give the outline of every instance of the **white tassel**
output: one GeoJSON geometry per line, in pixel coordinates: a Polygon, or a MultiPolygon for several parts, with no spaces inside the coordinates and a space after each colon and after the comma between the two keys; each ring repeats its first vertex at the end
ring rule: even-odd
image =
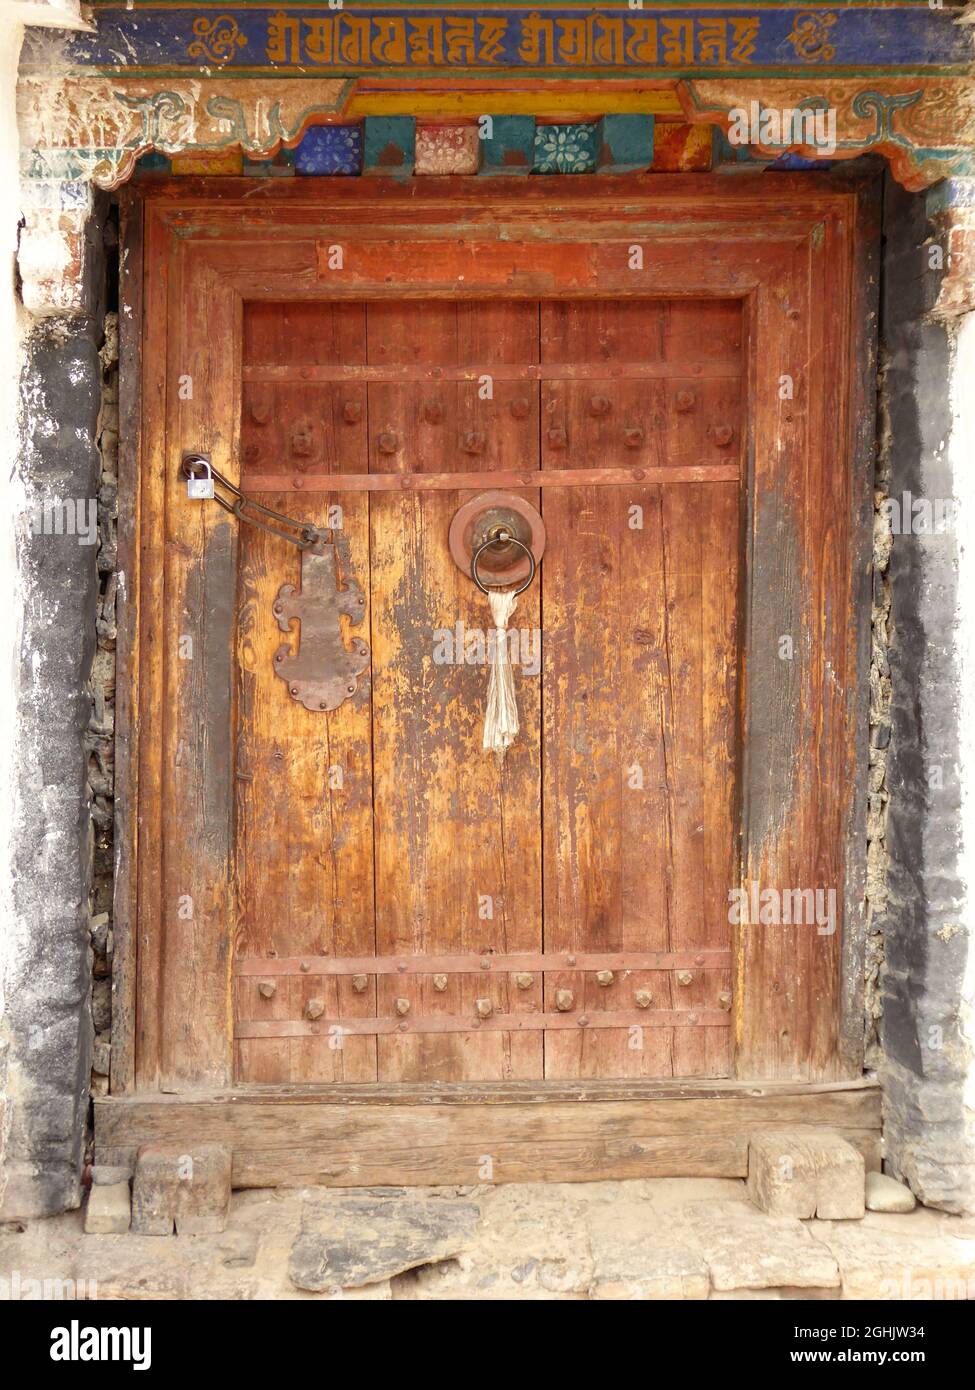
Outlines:
{"type": "Polygon", "coordinates": [[[488,595],[494,626],[493,654],[489,642],[490,670],[482,746],[485,751],[492,751],[502,758],[519,733],[519,721],[507,633],[508,622],[516,606],[515,592],[491,591],[488,595]]]}

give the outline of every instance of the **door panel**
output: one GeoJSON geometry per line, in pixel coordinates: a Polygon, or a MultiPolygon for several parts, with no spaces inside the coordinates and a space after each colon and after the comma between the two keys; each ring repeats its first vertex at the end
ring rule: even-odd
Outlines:
{"type": "MultiPolygon", "coordinates": [[[[235,765],[239,923],[237,954],[246,957],[369,956],[375,953],[372,746],[369,672],[362,673],[357,698],[322,716],[291,699],[270,663],[283,640],[271,608],[283,583],[300,586],[300,557],[291,545],[249,525],[239,527],[237,618],[237,731],[235,765]]],[[[243,470],[285,475],[298,470],[365,472],[367,468],[367,420],[345,419],[345,403],[358,397],[345,384],[245,383],[242,400],[243,470]]],[[[362,305],[250,305],[244,319],[244,365],[339,364],[365,360],[365,311],[362,305]]],[[[241,1080],[269,1082],[377,1080],[376,1038],[344,1035],[338,1048],[334,1035],[237,1040],[236,1066],[241,1080]]],[[[300,973],[278,977],[242,976],[235,980],[237,1016],[282,1021],[302,1018],[321,1001],[328,1019],[375,1016],[375,980],[358,993],[350,977],[300,973]]],[[[274,493],[254,493],[255,501],[327,525],[331,505],[344,508],[339,549],[343,569],[369,553],[369,509],[366,494],[319,494],[301,499],[300,510],[274,493]]]]}
{"type": "MultiPolygon", "coordinates": [[[[379,955],[540,951],[542,947],[539,859],[539,681],[524,681],[519,688],[522,737],[502,766],[480,750],[487,675],[484,666],[435,662],[436,633],[457,625],[486,628],[487,603],[453,563],[446,542],[450,519],[469,493],[438,491],[414,495],[372,494],[371,556],[377,915],[379,955]]],[[[369,434],[397,452],[371,455],[373,471],[441,472],[484,471],[486,480],[508,452],[537,468],[537,407],[519,421],[506,409],[505,391],[482,402],[474,382],[369,384],[369,434]],[[476,453],[462,444],[474,430],[485,440],[476,453]]],[[[369,366],[421,365],[448,367],[531,361],[537,358],[537,308],[533,306],[441,303],[369,305],[369,366]]],[[[380,1073],[383,1080],[466,1080],[542,1076],[542,1034],[478,1031],[384,1036],[379,1039],[380,1073]]],[[[541,991],[516,991],[503,973],[486,985],[479,975],[450,973],[442,990],[431,974],[382,977],[379,986],[379,1016],[397,1017],[397,999],[408,1002],[407,1024],[418,1018],[476,1018],[476,999],[489,996],[497,1015],[537,1010],[541,991]]],[[[537,626],[538,591],[520,599],[518,621],[537,626]]]]}
{"type": "MultiPolygon", "coordinates": [[[[470,490],[298,493],[291,511],[323,525],[338,504],[340,568],[367,591],[371,665],[353,698],[325,716],[291,701],[267,664],[276,643],[272,604],[282,582],[298,583],[298,556],[284,541],[241,527],[238,578],[237,882],[241,906],[238,957],[403,958],[404,972],[236,978],[237,1018],[267,1025],[268,1036],[239,1038],[236,1067],[241,1081],[418,1081],[728,1074],[728,1028],[696,1025],[696,1009],[713,1016],[731,1002],[728,970],[630,968],[632,953],[728,951],[727,899],[735,862],[738,483],[642,482],[641,469],[722,464],[740,458],[741,315],[737,302],[437,301],[244,305],[243,484],[249,475],[483,473],[487,489],[497,471],[628,469],[633,482],[518,490],[543,511],[549,543],[537,582],[519,599],[512,626],[541,634],[541,671],[516,671],[521,734],[502,762],[480,749],[488,668],[464,661],[457,628],[489,630],[489,605],[452,561],[446,540],[451,518],[470,490]],[[544,957],[545,969],[416,972],[422,958],[464,954],[487,962],[519,952],[544,957]],[[622,954],[615,970],[570,970],[564,956],[622,954]],[[349,1019],[392,1021],[392,1032],[344,1035],[349,1019]],[[279,1037],[319,1016],[330,1029],[279,1037]],[[445,633],[456,642],[455,660],[442,660],[445,633]],[[476,1022],[487,999],[494,1024],[476,1022]],[[503,1029],[506,1016],[533,1026],[503,1029]]],[[[254,496],[280,509],[278,492],[254,496]]]]}
{"type": "MultiPolygon", "coordinates": [[[[565,539],[547,555],[541,576],[545,630],[545,916],[547,951],[726,950],[731,943],[726,904],[734,873],[737,484],[720,482],[647,486],[546,489],[543,512],[551,535],[565,539]],[[732,619],[718,627],[713,608],[732,619]]],[[[738,304],[576,303],[542,305],[542,348],[546,362],[605,362],[604,381],[548,380],[542,384],[543,414],[556,433],[543,432],[543,467],[563,453],[567,467],[668,467],[714,460],[714,414],[733,432],[717,457],[738,457],[741,329],[738,304]],[[668,373],[658,379],[619,380],[614,365],[655,362],[668,373]],[[727,374],[705,380],[670,374],[706,366],[727,374]],[[705,363],[690,356],[702,346],[707,343],[705,363]]],[[[546,1037],[546,1073],[554,1078],[623,1075],[725,1075],[729,1065],[727,1029],[643,1026],[640,1011],[724,1008],[729,1000],[729,973],[696,968],[689,971],[615,971],[601,980],[592,972],[555,972],[545,977],[549,1005],[566,989],[587,1017],[603,1011],[637,1011],[628,1027],[556,1032],[546,1037]]]]}

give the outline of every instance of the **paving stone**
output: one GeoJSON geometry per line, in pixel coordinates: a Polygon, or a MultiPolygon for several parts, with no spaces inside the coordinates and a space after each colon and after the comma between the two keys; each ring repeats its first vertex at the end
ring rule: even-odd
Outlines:
{"type": "Polygon", "coordinates": [[[763,1214],[750,1205],[734,1201],[692,1203],[674,1214],[677,1230],[701,1255],[708,1269],[714,1290],[804,1288],[826,1289],[839,1287],[840,1278],[835,1256],[796,1219],[763,1214]]]}
{"type": "Polygon", "coordinates": [[[480,1214],[477,1206],[468,1202],[390,1197],[338,1199],[307,1203],[303,1214],[301,1230],[293,1245],[289,1265],[289,1276],[297,1288],[316,1292],[355,1288],[386,1280],[415,1266],[456,1257],[472,1243],[480,1214]]]}
{"type": "Polygon", "coordinates": [[[90,1188],[85,1214],[84,1230],[86,1234],[124,1234],[130,1229],[131,1203],[129,1183],[127,1177],[124,1181],[111,1184],[94,1185],[90,1188]]]}
{"type": "Polygon", "coordinates": [[[920,1300],[975,1299],[975,1240],[911,1234],[909,1228],[913,1218],[904,1215],[899,1230],[875,1229],[844,1223],[816,1225],[816,1239],[829,1249],[839,1265],[844,1299],[920,1300]]]}
{"type": "MultiPolygon", "coordinates": [[[[566,1297],[586,1298],[593,1275],[593,1264],[585,1218],[586,1211],[608,1199],[609,1184],[556,1185],[548,1192],[545,1184],[513,1184],[496,1187],[480,1199],[482,1220],[473,1246],[451,1262],[418,1270],[393,1296],[422,1299],[541,1300],[566,1297]],[[588,1188],[601,1189],[590,1195],[588,1188]]],[[[622,1191],[617,1188],[617,1201],[625,1200],[622,1191]]]]}
{"type": "Polygon", "coordinates": [[[594,1300],[662,1300],[707,1299],[710,1289],[708,1269],[699,1251],[679,1241],[673,1227],[659,1222],[651,1206],[644,1203],[642,1209],[601,1207],[590,1210],[587,1219],[594,1271],[588,1294],[594,1300]]]}
{"type": "Polygon", "coordinates": [[[818,1215],[822,1220],[858,1219],[864,1216],[864,1162],[862,1154],[839,1135],[827,1130],[782,1130],[755,1135],[750,1139],[747,1187],[750,1198],[760,1210],[775,1215],[809,1219],[818,1215]]]}
{"type": "Polygon", "coordinates": [[[909,1188],[888,1175],[875,1172],[866,1173],[865,1190],[865,1204],[867,1209],[874,1212],[897,1213],[910,1213],[916,1208],[916,1199],[909,1188]]]}

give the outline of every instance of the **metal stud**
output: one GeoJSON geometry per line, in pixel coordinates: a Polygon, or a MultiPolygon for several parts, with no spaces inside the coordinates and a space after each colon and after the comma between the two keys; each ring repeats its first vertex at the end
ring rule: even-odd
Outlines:
{"type": "Polygon", "coordinates": [[[517,988],[521,990],[526,990],[532,987],[534,982],[534,978],[533,974],[526,972],[520,972],[515,975],[515,983],[517,988]]]}
{"type": "Polygon", "coordinates": [[[442,993],[446,991],[448,986],[448,976],[445,974],[435,974],[432,978],[435,991],[442,993]]]}
{"type": "Polygon", "coordinates": [[[684,389],[677,392],[675,398],[675,408],[678,413],[687,413],[693,410],[696,403],[696,397],[693,391],[684,389]]]}
{"type": "Polygon", "coordinates": [[[572,991],[567,989],[561,989],[556,991],[555,998],[555,1007],[560,1012],[566,1012],[571,1011],[574,1006],[574,995],[572,991]]]}
{"type": "Polygon", "coordinates": [[[589,401],[589,413],[596,417],[603,417],[610,413],[611,407],[611,402],[609,398],[603,395],[592,395],[589,401]]]}
{"type": "Polygon", "coordinates": [[[258,983],[258,990],[261,997],[268,999],[272,998],[276,992],[278,983],[274,980],[263,980],[258,983]]]}
{"type": "Polygon", "coordinates": [[[270,401],[265,398],[258,398],[251,401],[249,409],[250,417],[254,423],[262,425],[267,423],[271,416],[271,406],[270,401]]]}
{"type": "Polygon", "coordinates": [[[638,448],[644,443],[644,430],[640,427],[630,427],[623,430],[623,441],[626,448],[638,448]]]}
{"type": "Polygon", "coordinates": [[[444,414],[442,403],[434,401],[425,403],[423,407],[423,417],[427,423],[434,424],[438,424],[442,422],[444,414]]]}
{"type": "Polygon", "coordinates": [[[363,974],[352,975],[352,987],[355,993],[364,993],[368,984],[368,977],[363,974]]]}
{"type": "Polygon", "coordinates": [[[475,1006],[478,1017],[482,1019],[486,1019],[492,1016],[494,1010],[492,1001],[488,998],[479,998],[475,1000],[475,1006]]]}
{"type": "Polygon", "coordinates": [[[361,401],[350,400],[343,403],[342,415],[345,422],[351,424],[357,423],[361,420],[363,411],[361,401]]]}
{"type": "Polygon", "coordinates": [[[299,458],[311,457],[314,450],[314,428],[311,421],[307,419],[298,419],[293,425],[290,438],[292,455],[299,458]]]}
{"type": "Polygon", "coordinates": [[[722,990],[718,996],[718,1003],[720,1008],[727,1011],[730,1010],[732,1002],[732,995],[730,990],[722,990]]]}
{"type": "Polygon", "coordinates": [[[469,454],[476,455],[482,453],[486,442],[486,436],[483,432],[477,431],[467,431],[462,437],[462,447],[463,451],[469,454]]]}
{"type": "Polygon", "coordinates": [[[378,437],[377,446],[380,453],[388,455],[395,454],[399,446],[399,437],[395,432],[389,431],[382,431],[378,437]]]}
{"type": "Polygon", "coordinates": [[[731,443],[733,437],[734,431],[732,426],[727,424],[721,424],[710,427],[709,432],[714,441],[714,443],[720,447],[725,447],[731,443]]]}
{"type": "Polygon", "coordinates": [[[517,419],[526,419],[530,412],[531,406],[529,399],[525,397],[517,397],[512,399],[509,405],[509,409],[512,416],[517,419]]]}
{"type": "Polygon", "coordinates": [[[677,983],[682,986],[688,986],[692,984],[694,977],[692,971],[682,970],[678,970],[676,974],[677,983]]]}
{"type": "Polygon", "coordinates": [[[411,1002],[408,998],[398,997],[395,1001],[395,1010],[398,1015],[403,1016],[409,1013],[411,1006],[411,1002]]]}
{"type": "Polygon", "coordinates": [[[567,445],[567,433],[565,429],[561,427],[552,427],[547,430],[547,440],[548,444],[551,449],[564,449],[567,445]]]}
{"type": "Polygon", "coordinates": [[[304,1008],[305,1017],[311,1020],[316,1020],[324,1014],[325,1010],[325,1001],[317,996],[308,1000],[304,1008]]]}
{"type": "Polygon", "coordinates": [[[653,1001],[653,996],[651,991],[647,989],[640,989],[635,992],[634,997],[635,1002],[638,1008],[643,1009],[649,1008],[653,1001]]]}
{"type": "Polygon", "coordinates": [[[598,984],[603,987],[607,987],[613,984],[615,977],[613,971],[609,970],[601,970],[596,973],[596,979],[598,984]]]}

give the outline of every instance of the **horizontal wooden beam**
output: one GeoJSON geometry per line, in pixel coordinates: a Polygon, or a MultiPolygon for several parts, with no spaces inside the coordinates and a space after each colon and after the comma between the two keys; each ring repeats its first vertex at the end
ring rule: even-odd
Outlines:
{"type": "Polygon", "coordinates": [[[730,969],[732,958],[730,950],[709,949],[668,952],[464,954],[375,956],[339,958],[327,956],[275,957],[237,957],[233,973],[238,976],[349,975],[385,975],[529,972],[623,970],[663,971],[682,969],[730,969]]]}
{"type": "Polygon", "coordinates": [[[479,382],[486,378],[496,381],[585,381],[600,382],[647,379],[739,379],[743,372],[738,361],[653,361],[626,363],[564,363],[522,364],[488,363],[477,366],[465,365],[433,366],[418,364],[370,366],[366,365],[270,365],[252,364],[242,367],[242,378],[245,383],[276,383],[296,385],[342,382],[346,383],[391,384],[421,382],[479,382]]]}
{"type": "Polygon", "coordinates": [[[142,1143],[225,1143],[233,1152],[233,1182],[236,1187],[319,1184],[341,1187],[406,1184],[435,1185],[483,1181],[484,1155],[492,1157],[492,1181],[577,1181],[670,1176],[744,1177],[750,1134],[767,1129],[831,1128],[862,1150],[869,1169],[879,1168],[880,1090],[863,1083],[818,1084],[633,1079],[612,1081],[456,1083],[308,1086],[254,1086],[223,1092],[95,1098],[95,1156],[98,1163],[131,1164],[142,1143]]]}
{"type": "Polygon", "coordinates": [[[474,489],[648,485],[739,481],[740,471],[737,464],[723,463],[664,467],[580,469],[554,469],[435,473],[298,473],[244,474],[240,486],[244,493],[302,492],[315,493],[412,491],[417,492],[470,490],[474,489]]]}
{"type": "Polygon", "coordinates": [[[730,1027],[730,1015],[722,1010],[647,1010],[640,1010],[498,1014],[483,1018],[448,1014],[414,1018],[396,1017],[349,1017],[310,1020],[300,1019],[239,1020],[235,1026],[235,1038],[259,1038],[324,1037],[345,1035],[370,1036],[400,1033],[414,1035],[483,1031],[492,1032],[510,1032],[621,1028],[730,1027]]]}

